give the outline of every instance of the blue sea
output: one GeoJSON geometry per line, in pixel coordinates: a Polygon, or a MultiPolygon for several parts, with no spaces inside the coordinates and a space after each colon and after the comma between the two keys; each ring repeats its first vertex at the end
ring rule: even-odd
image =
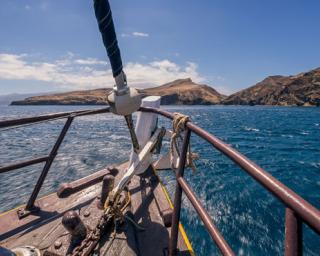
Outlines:
{"type": "MultiPolygon", "coordinates": [[[[320,108],[276,107],[257,106],[253,107],[239,106],[166,106],[169,111],[181,112],[190,116],[195,123],[229,144],[248,157],[315,206],[320,209],[320,108]]],[[[192,150],[200,155],[200,159],[196,161],[197,173],[186,169],[186,177],[217,226],[237,255],[282,255],[284,250],[284,209],[283,205],[232,162],[199,137],[192,135],[192,150]]],[[[110,164],[120,163],[128,159],[130,148],[130,142],[124,119],[110,114],[76,118],[62,145],[41,191],[41,196],[56,190],[60,183],[75,180],[90,174],[110,164]]],[[[64,123],[61,119],[53,122],[0,131],[0,166],[18,160],[48,154],[64,123]]],[[[0,175],[0,211],[4,211],[26,202],[41,171],[42,164],[33,166],[0,175]]],[[[183,197],[182,222],[195,250],[198,255],[215,255],[217,250],[206,230],[186,197],[183,197]]],[[[88,106],[0,106],[0,120],[36,115],[45,113],[97,108],[88,106]]],[[[304,255],[320,255],[320,237],[304,224],[304,255]]],[[[162,171],[161,176],[170,193],[173,194],[175,182],[172,173],[162,171]]],[[[161,117],[159,125],[170,127],[170,123],[161,117]]],[[[168,148],[168,142],[164,142],[164,148],[168,148]]]]}

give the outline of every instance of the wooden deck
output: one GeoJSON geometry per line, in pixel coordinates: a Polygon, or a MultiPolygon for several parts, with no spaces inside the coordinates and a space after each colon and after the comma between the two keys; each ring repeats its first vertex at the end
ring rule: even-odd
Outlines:
{"type": "MultiPolygon", "coordinates": [[[[15,209],[0,215],[0,246],[11,248],[24,245],[31,245],[37,247],[43,254],[45,251],[57,255],[65,255],[69,244],[70,238],[68,233],[61,224],[62,215],[66,212],[73,209],[78,210],[82,220],[89,229],[93,229],[102,212],[97,207],[97,201],[96,197],[100,194],[101,188],[101,181],[73,194],[66,198],[59,198],[56,193],[49,195],[38,200],[37,204],[42,209],[38,213],[19,220],[15,209]],[[62,242],[62,246],[58,249],[53,246],[56,241],[62,242]]],[[[106,235],[99,245],[98,249],[103,256],[108,248],[108,255],[147,255],[158,256],[167,255],[170,231],[170,227],[165,227],[163,217],[164,213],[170,212],[172,206],[158,177],[151,168],[144,176],[135,176],[129,184],[129,191],[131,195],[131,204],[128,209],[129,213],[138,224],[146,230],[140,231],[129,222],[127,222],[119,228],[114,240],[110,242],[111,238],[111,234],[106,235]]],[[[103,176],[109,172],[106,168],[94,174],[72,183],[70,185],[79,189],[84,187],[89,184],[100,181],[103,176]]],[[[193,250],[180,224],[179,240],[178,241],[179,255],[193,255],[193,250]]],[[[124,172],[127,164],[123,164],[117,167],[119,172],[116,176],[116,182],[120,179],[124,172]]]]}

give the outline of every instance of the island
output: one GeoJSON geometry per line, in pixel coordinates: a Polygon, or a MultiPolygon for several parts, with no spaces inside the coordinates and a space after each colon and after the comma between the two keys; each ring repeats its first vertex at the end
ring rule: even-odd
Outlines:
{"type": "MultiPolygon", "coordinates": [[[[219,104],[226,105],[265,105],[288,106],[320,106],[320,67],[310,71],[291,76],[282,76],[280,75],[270,76],[258,83],[246,89],[240,91],[229,96],[225,96],[210,86],[196,83],[189,78],[185,79],[179,79],[161,86],[144,89],[138,89],[143,97],[152,95],[161,96],[161,105],[215,105],[219,104]]],[[[50,94],[38,96],[28,97],[22,100],[11,101],[11,105],[107,105],[106,97],[112,88],[106,88],[104,89],[97,89],[50,94]]]]}
{"type": "MultiPolygon", "coordinates": [[[[162,96],[161,101],[161,105],[206,105],[219,104],[226,96],[219,93],[210,86],[193,82],[190,78],[185,79],[181,79],[156,87],[144,89],[139,89],[139,91],[142,95],[144,97],[152,95],[157,96],[162,96]]],[[[103,105],[107,104],[106,98],[111,89],[107,88],[105,89],[96,89],[92,90],[76,91],[61,93],[46,95],[29,97],[23,100],[13,101],[10,105],[103,105]]]]}
{"type": "Polygon", "coordinates": [[[320,106],[320,68],[319,68],[306,72],[291,76],[282,76],[278,75],[274,76],[270,76],[253,86],[231,95],[221,101],[222,104],[231,105],[267,105],[290,106],[320,106]]]}

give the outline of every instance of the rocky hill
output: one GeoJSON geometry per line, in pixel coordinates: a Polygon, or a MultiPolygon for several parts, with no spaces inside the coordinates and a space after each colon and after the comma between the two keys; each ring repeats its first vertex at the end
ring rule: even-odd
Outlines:
{"type": "Polygon", "coordinates": [[[95,89],[93,90],[73,91],[69,92],[52,94],[37,96],[29,97],[22,100],[15,101],[11,102],[11,105],[106,105],[106,95],[110,89],[95,89]]]}
{"type": "Polygon", "coordinates": [[[206,85],[202,85],[195,83],[189,78],[187,79],[182,79],[171,82],[158,87],[150,88],[139,91],[146,95],[162,96],[161,104],[166,105],[204,105],[219,104],[226,96],[219,93],[211,87],[206,85]]]}
{"type": "MultiPolygon", "coordinates": [[[[162,100],[161,104],[166,105],[178,105],[185,104],[189,105],[196,104],[218,104],[226,97],[207,85],[202,85],[195,83],[189,78],[185,79],[176,80],[170,83],[157,87],[139,90],[144,96],[153,95],[158,96],[162,96],[162,100]]],[[[14,101],[10,104],[15,105],[106,105],[106,96],[110,89],[94,89],[96,90],[75,91],[41,96],[29,97],[23,100],[14,101]]]]}
{"type": "MultiPolygon", "coordinates": [[[[166,105],[210,105],[214,104],[237,105],[278,105],[285,106],[289,105],[298,106],[320,106],[320,68],[319,68],[293,76],[270,76],[255,85],[231,95],[227,97],[221,94],[211,87],[195,83],[190,79],[180,79],[157,87],[139,90],[144,96],[153,95],[163,96],[161,104],[166,105]]],[[[23,100],[13,101],[11,105],[106,105],[106,95],[112,89],[96,89],[94,90],[78,91],[30,97],[23,100]]]]}
{"type": "Polygon", "coordinates": [[[320,106],[320,68],[319,68],[293,76],[270,76],[253,86],[231,95],[224,99],[221,103],[229,105],[278,105],[285,106],[289,105],[302,106],[320,106]]]}

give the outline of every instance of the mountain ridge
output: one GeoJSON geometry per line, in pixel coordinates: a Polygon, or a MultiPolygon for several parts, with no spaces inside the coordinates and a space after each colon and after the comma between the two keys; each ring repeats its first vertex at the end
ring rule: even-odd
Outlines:
{"type": "Polygon", "coordinates": [[[269,76],[260,82],[250,87],[235,93],[223,99],[221,103],[227,105],[270,105],[289,106],[293,105],[298,106],[320,106],[320,67],[307,72],[303,72],[296,75],[288,76],[274,75],[276,76],[269,76]]]}
{"type": "MultiPolygon", "coordinates": [[[[228,96],[221,94],[212,87],[204,84],[199,84],[194,82],[189,78],[176,80],[157,87],[142,89],[138,89],[143,96],[153,95],[161,97],[161,105],[213,105],[217,104],[230,105],[267,105],[290,106],[320,106],[320,67],[307,72],[303,72],[296,75],[287,76],[277,75],[269,76],[254,85],[228,96]]],[[[96,89],[81,91],[75,91],[38,96],[30,97],[20,100],[11,102],[11,105],[107,105],[106,98],[111,89],[110,87],[105,89],[96,89]]]]}
{"type": "MultiPolygon", "coordinates": [[[[161,96],[161,104],[165,105],[169,105],[173,104],[178,105],[192,105],[197,104],[206,105],[219,104],[226,96],[221,94],[214,89],[207,85],[194,83],[190,78],[185,79],[179,79],[163,85],[155,87],[143,89],[137,89],[144,97],[153,95],[156,96],[161,96]]],[[[21,100],[11,102],[11,105],[106,105],[107,103],[106,99],[107,95],[111,90],[111,88],[107,88],[105,89],[96,89],[80,91],[75,91],[38,96],[31,97],[21,100]]]]}

